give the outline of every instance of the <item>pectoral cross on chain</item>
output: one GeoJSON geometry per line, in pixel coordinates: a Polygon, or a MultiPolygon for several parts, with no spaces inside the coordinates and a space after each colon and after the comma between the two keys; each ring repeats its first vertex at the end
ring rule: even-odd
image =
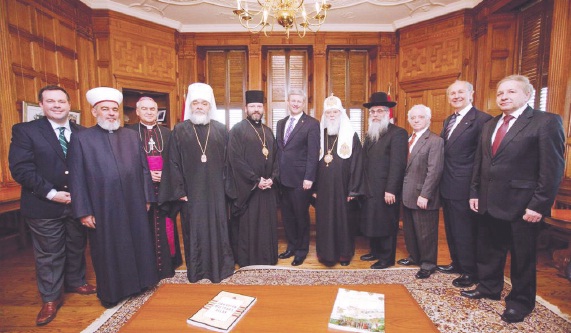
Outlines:
{"type": "Polygon", "coordinates": [[[155,144],[155,142],[152,137],[151,137],[148,143],[149,147],[149,151],[153,151],[155,144]]]}

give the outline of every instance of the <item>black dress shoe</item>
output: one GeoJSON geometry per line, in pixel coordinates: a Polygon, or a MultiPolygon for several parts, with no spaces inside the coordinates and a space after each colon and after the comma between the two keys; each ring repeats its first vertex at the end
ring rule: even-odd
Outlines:
{"type": "Polygon", "coordinates": [[[109,302],[101,300],[100,301],[101,304],[104,308],[109,309],[110,309],[114,307],[119,303],[117,302],[109,302]]]}
{"type": "Polygon", "coordinates": [[[417,265],[414,260],[413,260],[410,258],[404,258],[400,259],[396,262],[400,265],[409,266],[413,265],[417,265]]]}
{"type": "Polygon", "coordinates": [[[483,293],[476,289],[472,290],[465,290],[460,292],[461,295],[468,298],[473,299],[480,299],[485,298],[493,300],[500,300],[501,296],[501,294],[489,294],[483,293]]]}
{"type": "Polygon", "coordinates": [[[369,267],[372,269],[384,269],[390,267],[389,263],[388,263],[384,261],[378,261],[369,267]]]}
{"type": "Polygon", "coordinates": [[[375,255],[371,253],[367,253],[369,254],[362,255],[360,258],[360,260],[365,261],[371,261],[378,260],[378,257],[375,255]]]}
{"type": "Polygon", "coordinates": [[[281,259],[286,259],[291,257],[294,256],[294,251],[288,250],[278,255],[278,258],[281,259]]]}
{"type": "Polygon", "coordinates": [[[501,317],[502,320],[508,323],[513,323],[522,322],[526,316],[522,313],[516,310],[516,309],[511,308],[505,310],[501,317]]]}
{"type": "Polygon", "coordinates": [[[340,261],[340,265],[343,266],[348,266],[350,263],[350,261],[340,261]]]}
{"type": "Polygon", "coordinates": [[[435,268],[440,272],[448,274],[459,273],[461,273],[460,272],[457,267],[452,264],[448,264],[450,265],[438,266],[435,268]]]}
{"type": "Polygon", "coordinates": [[[294,259],[291,264],[293,266],[298,266],[302,264],[303,264],[303,263],[305,259],[305,257],[303,257],[295,256],[294,259]]]}
{"type": "Polygon", "coordinates": [[[428,270],[424,269],[421,268],[416,274],[415,277],[418,279],[425,279],[430,277],[433,272],[433,271],[428,270]]]}
{"type": "Polygon", "coordinates": [[[468,274],[462,274],[461,276],[457,278],[452,281],[453,286],[460,288],[467,288],[472,286],[477,282],[475,278],[472,276],[468,274]]]}

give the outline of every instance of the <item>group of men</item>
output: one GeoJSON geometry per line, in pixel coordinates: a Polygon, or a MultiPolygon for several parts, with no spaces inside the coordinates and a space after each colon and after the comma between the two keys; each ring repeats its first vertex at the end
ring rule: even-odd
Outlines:
{"type": "Polygon", "coordinates": [[[87,96],[98,125],[87,129],[69,122],[70,101],[67,92],[59,86],[45,86],[38,95],[45,118],[14,126],[9,163],[14,179],[22,185],[22,212],[32,230],[38,285],[44,303],[36,321],[39,326],[51,322],[63,302],[62,290],[84,294],[96,293],[106,308],[173,275],[181,260],[175,216],[180,213],[188,281],[208,279],[216,283],[233,274],[235,265],[275,265],[279,259],[293,258],[292,266],[302,265],[309,251],[309,204],[316,205],[316,256],[325,266],[349,265],[355,253],[354,237],[358,232],[369,238],[370,251],[359,259],[373,262],[372,269],[383,269],[394,265],[401,204],[406,248],[410,255],[397,261],[402,265],[419,265],[416,277],[424,280],[436,271],[461,274],[452,284],[465,289],[478,283],[477,289],[461,291],[463,297],[500,299],[507,251],[512,251],[512,291],[506,298],[506,309],[501,318],[508,322],[522,321],[535,306],[535,245],[538,223],[550,210],[563,173],[563,130],[560,116],[531,109],[527,104],[533,90],[526,77],[513,74],[498,82],[497,103],[503,113],[494,118],[472,106],[474,90],[470,83],[456,80],[446,91],[454,113],[446,119],[441,135],[430,132],[431,109],[417,104],[407,112],[412,135],[390,122],[389,110],[397,104],[383,92],[375,92],[363,106],[369,110],[368,128],[362,145],[339,98],[333,95],[325,98],[321,123],[305,113],[307,97],[302,90],[290,90],[287,97],[289,115],[278,122],[276,136],[264,123],[264,92],[252,89],[245,94],[245,118],[228,132],[225,126],[210,117],[216,106],[212,88],[203,82],[189,85],[183,122],[176,124],[172,131],[157,125],[157,103],[147,96],[136,102],[140,123],[121,129],[118,109],[122,101],[122,93],[106,86],[89,90],[87,96]],[[438,214],[442,204],[451,264],[437,267],[438,214]],[[98,287],[86,284],[84,251],[87,233],[98,287]],[[279,205],[287,241],[287,249],[278,255],[277,225],[279,205]]]}

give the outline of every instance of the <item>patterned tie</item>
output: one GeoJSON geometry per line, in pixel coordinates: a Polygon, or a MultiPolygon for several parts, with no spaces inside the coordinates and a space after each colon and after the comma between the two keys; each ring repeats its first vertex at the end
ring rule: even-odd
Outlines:
{"type": "Polygon", "coordinates": [[[294,127],[295,118],[291,117],[290,120],[289,124],[284,137],[284,145],[286,144],[292,131],[294,127]]]}
{"type": "Polygon", "coordinates": [[[509,115],[508,115],[504,117],[502,125],[498,128],[497,132],[492,145],[492,156],[495,156],[496,152],[500,145],[508,130],[510,120],[514,118],[513,116],[509,115]]]}
{"type": "Polygon", "coordinates": [[[66,140],[65,134],[65,127],[58,127],[58,128],[60,132],[58,138],[60,145],[62,148],[65,157],[67,154],[67,146],[68,144],[66,140]]]}
{"type": "Polygon", "coordinates": [[[455,112],[451,117],[449,122],[447,125],[445,132],[445,138],[447,141],[449,137],[455,124],[456,120],[458,116],[458,113],[455,112]]]}
{"type": "Polygon", "coordinates": [[[409,151],[408,155],[410,156],[411,150],[411,148],[415,141],[416,137],[416,132],[413,132],[413,133],[408,143],[408,151],[409,151]]]}

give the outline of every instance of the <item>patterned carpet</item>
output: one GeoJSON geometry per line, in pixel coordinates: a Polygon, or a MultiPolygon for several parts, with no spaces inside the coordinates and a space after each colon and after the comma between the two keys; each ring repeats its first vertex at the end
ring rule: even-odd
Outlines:
{"type": "MultiPolygon", "coordinates": [[[[314,270],[294,269],[271,266],[251,266],[240,269],[232,276],[224,280],[220,284],[241,285],[316,285],[349,284],[403,284],[440,331],[444,333],[457,333],[461,332],[472,333],[480,332],[485,333],[524,332],[567,333],[571,332],[571,320],[556,313],[558,309],[551,310],[552,306],[538,297],[535,310],[522,323],[512,324],[503,323],[499,316],[503,312],[505,304],[503,300],[511,287],[507,283],[502,294],[502,301],[480,300],[469,300],[459,295],[459,290],[451,285],[454,275],[436,274],[425,280],[418,280],[414,276],[417,270],[408,268],[396,268],[384,270],[314,270]]],[[[83,332],[93,332],[104,333],[117,332],[124,323],[146,302],[156,289],[155,288],[130,299],[107,311],[83,332]]],[[[187,284],[186,271],[180,271],[172,278],[163,280],[160,284],[187,284]]],[[[209,280],[201,280],[198,284],[210,284],[209,280]]]]}

